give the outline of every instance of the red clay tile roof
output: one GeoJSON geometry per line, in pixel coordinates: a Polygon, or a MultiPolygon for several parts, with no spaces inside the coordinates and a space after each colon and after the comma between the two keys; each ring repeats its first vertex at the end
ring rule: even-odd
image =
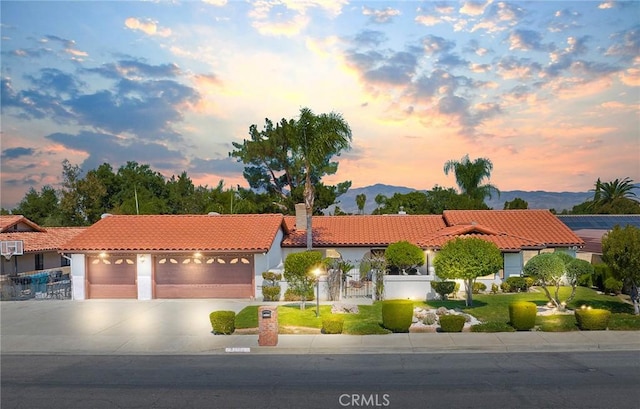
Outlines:
{"type": "MultiPolygon", "coordinates": [[[[404,240],[417,244],[426,235],[446,227],[443,218],[439,215],[358,215],[356,216],[315,216],[312,221],[313,243],[314,247],[331,247],[335,246],[358,247],[385,246],[398,241],[404,240]]],[[[283,247],[306,247],[306,231],[295,229],[295,216],[286,216],[285,222],[290,232],[285,238],[282,244],[283,247]]]]}
{"type": "Polygon", "coordinates": [[[279,214],[245,215],[144,215],[140,216],[122,215],[111,215],[102,219],[62,246],[59,250],[67,252],[115,251],[245,251],[265,252],[269,250],[283,221],[283,216],[279,214]]]}
{"type": "Polygon", "coordinates": [[[0,232],[3,233],[13,231],[13,227],[21,223],[27,225],[31,230],[38,231],[44,231],[45,229],[28,219],[22,215],[0,215],[0,232]]]}
{"type": "Polygon", "coordinates": [[[549,247],[584,246],[585,242],[548,210],[535,210],[450,210],[444,211],[443,216],[448,226],[475,223],[497,231],[543,244],[549,247]]]}
{"type": "Polygon", "coordinates": [[[447,227],[436,232],[424,238],[418,245],[423,248],[440,248],[447,242],[457,237],[474,237],[494,243],[502,252],[517,252],[523,249],[541,249],[545,247],[544,244],[505,233],[498,232],[480,225],[457,225],[447,227]]]}
{"type": "Polygon", "coordinates": [[[23,241],[23,251],[26,253],[32,252],[55,251],[62,245],[87,229],[83,227],[49,227],[42,231],[16,232],[0,233],[0,240],[19,240],[23,241]]]}

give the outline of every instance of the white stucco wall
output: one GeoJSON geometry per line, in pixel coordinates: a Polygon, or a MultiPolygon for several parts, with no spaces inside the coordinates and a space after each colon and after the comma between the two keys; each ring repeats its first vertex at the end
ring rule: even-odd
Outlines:
{"type": "Polygon", "coordinates": [[[397,299],[426,300],[435,298],[435,293],[431,287],[431,283],[434,279],[434,276],[424,275],[397,276],[388,275],[384,277],[384,296],[386,300],[397,299]]]}
{"type": "Polygon", "coordinates": [[[86,281],[86,263],[84,254],[71,254],[71,272],[72,294],[72,298],[75,300],[84,300],[86,297],[85,287],[86,281]]]}

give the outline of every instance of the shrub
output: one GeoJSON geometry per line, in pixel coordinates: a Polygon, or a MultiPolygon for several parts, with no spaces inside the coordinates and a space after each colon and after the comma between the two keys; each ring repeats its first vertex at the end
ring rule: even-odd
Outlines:
{"type": "Polygon", "coordinates": [[[535,325],[537,310],[536,304],[532,302],[522,301],[519,301],[510,303],[508,307],[509,311],[510,325],[514,327],[516,330],[523,331],[532,329],[535,325]]]}
{"type": "MultiPolygon", "coordinates": [[[[285,292],[284,297],[284,301],[301,301],[302,297],[298,294],[297,294],[290,288],[288,288],[285,292]]],[[[309,288],[305,296],[305,301],[314,301],[315,297],[314,288],[312,287],[313,288],[309,288]]]]}
{"type": "Polygon", "coordinates": [[[466,320],[464,316],[455,314],[451,314],[445,315],[440,316],[440,327],[442,332],[461,332],[464,326],[466,320]]]}
{"type": "Polygon", "coordinates": [[[506,279],[506,283],[508,286],[508,292],[524,292],[528,291],[527,280],[523,277],[519,277],[511,276],[513,277],[509,277],[506,279]]]}
{"type": "Polygon", "coordinates": [[[413,302],[409,300],[388,300],[382,302],[382,316],[383,326],[393,332],[408,332],[410,326],[412,322],[413,314],[413,302]]]}
{"type": "Polygon", "coordinates": [[[604,282],[610,277],[612,277],[612,273],[610,268],[607,264],[603,263],[594,264],[593,284],[600,290],[605,290],[604,282]]]}
{"type": "Polygon", "coordinates": [[[435,292],[440,295],[442,300],[446,300],[448,295],[453,292],[455,288],[456,282],[452,281],[440,281],[436,282],[432,282],[432,286],[435,292]]]}
{"type": "Polygon", "coordinates": [[[623,287],[623,282],[613,277],[608,277],[604,282],[604,289],[607,293],[620,294],[621,291],[623,287]]]}
{"type": "Polygon", "coordinates": [[[322,333],[327,334],[341,334],[343,330],[344,318],[341,316],[332,315],[327,317],[323,318],[322,325],[322,333]]]}
{"type": "Polygon", "coordinates": [[[426,325],[431,325],[435,324],[437,320],[437,316],[435,313],[431,312],[430,312],[426,314],[423,319],[423,323],[426,325]]]}
{"type": "Polygon", "coordinates": [[[603,330],[607,329],[609,320],[611,315],[610,311],[602,309],[596,309],[583,308],[575,310],[574,314],[577,322],[578,327],[582,330],[603,330]]]}
{"type": "Polygon", "coordinates": [[[280,300],[280,296],[281,290],[280,286],[264,286],[263,284],[262,289],[263,301],[278,301],[280,300]]]}
{"type": "Polygon", "coordinates": [[[475,282],[474,284],[473,282],[473,286],[472,290],[473,294],[478,294],[485,291],[487,288],[487,286],[483,283],[479,282],[475,282]]]}
{"type": "Polygon", "coordinates": [[[263,280],[266,281],[262,284],[268,286],[274,286],[278,285],[278,280],[279,282],[282,278],[282,274],[268,271],[262,273],[263,280]]]}
{"type": "Polygon", "coordinates": [[[497,294],[499,291],[500,287],[495,283],[493,283],[491,287],[491,293],[493,294],[497,294]]]}
{"type": "Polygon", "coordinates": [[[407,241],[401,241],[391,244],[387,247],[384,254],[390,269],[395,272],[397,270],[399,274],[402,274],[403,270],[408,274],[408,270],[423,265],[425,261],[424,251],[419,247],[407,241]]]}
{"type": "Polygon", "coordinates": [[[506,292],[511,292],[511,285],[505,281],[500,284],[500,288],[502,291],[503,292],[508,293],[506,292]]]}
{"type": "Polygon", "coordinates": [[[530,277],[523,277],[525,282],[525,287],[523,291],[526,291],[533,286],[535,281],[534,278],[530,277]]]}
{"type": "Polygon", "coordinates": [[[236,315],[234,311],[215,311],[211,312],[209,317],[212,327],[213,333],[216,334],[231,335],[235,330],[235,315],[236,315]]]}

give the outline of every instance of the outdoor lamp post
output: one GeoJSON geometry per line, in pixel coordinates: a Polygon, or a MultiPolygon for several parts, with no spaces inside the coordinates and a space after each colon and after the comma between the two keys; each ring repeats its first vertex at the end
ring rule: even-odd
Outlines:
{"type": "Polygon", "coordinates": [[[316,317],[320,317],[319,306],[319,279],[321,272],[322,271],[318,268],[314,269],[314,274],[316,278],[316,317]]]}

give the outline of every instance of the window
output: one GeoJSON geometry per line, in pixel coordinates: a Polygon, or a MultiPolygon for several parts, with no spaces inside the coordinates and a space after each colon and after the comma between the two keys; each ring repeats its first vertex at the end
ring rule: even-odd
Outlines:
{"type": "Polygon", "coordinates": [[[61,255],[60,262],[61,267],[70,266],[70,260],[67,258],[61,255]]]}
{"type": "Polygon", "coordinates": [[[44,254],[42,253],[36,253],[35,256],[35,270],[43,270],[44,268],[44,254]]]}

